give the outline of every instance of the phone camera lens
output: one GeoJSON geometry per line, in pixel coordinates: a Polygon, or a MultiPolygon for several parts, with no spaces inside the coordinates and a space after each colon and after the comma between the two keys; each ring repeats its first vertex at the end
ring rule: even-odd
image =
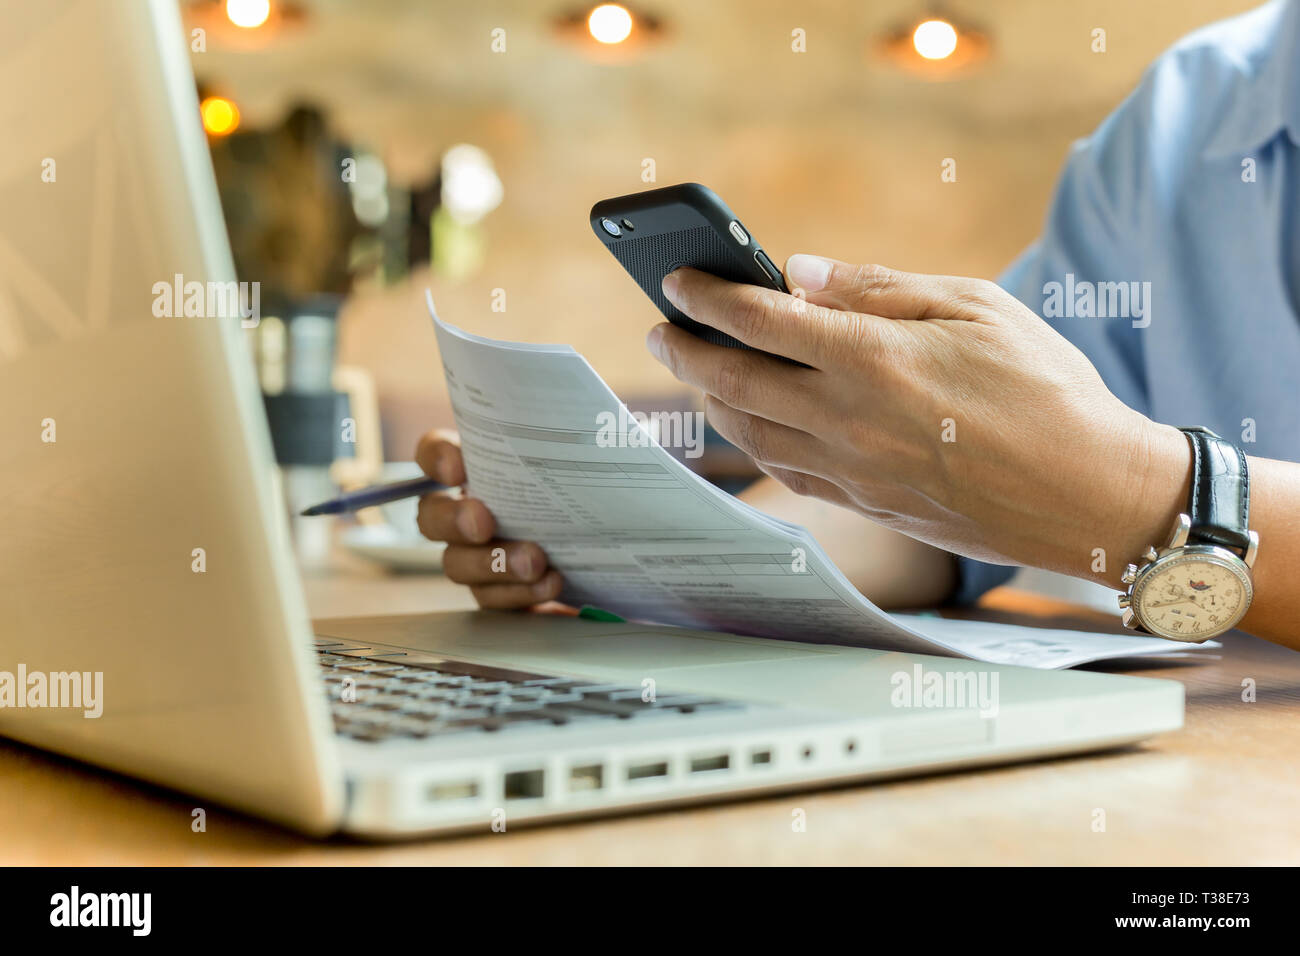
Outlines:
{"type": "Polygon", "coordinates": [[[634,231],[634,226],[630,220],[626,218],[622,218],[621,223],[622,227],[628,231],[634,231]]]}
{"type": "Polygon", "coordinates": [[[618,238],[621,234],[621,230],[618,224],[607,218],[601,218],[601,227],[611,236],[618,238]]]}

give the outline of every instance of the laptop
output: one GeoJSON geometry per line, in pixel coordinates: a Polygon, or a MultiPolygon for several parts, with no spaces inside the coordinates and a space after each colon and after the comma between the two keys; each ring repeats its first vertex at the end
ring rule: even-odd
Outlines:
{"type": "Polygon", "coordinates": [[[310,622],[293,557],[257,382],[239,317],[156,316],[157,283],[235,281],[178,9],[170,0],[72,1],[11,5],[3,13],[10,87],[0,168],[0,463],[0,686],[2,735],[321,836],[339,831],[375,838],[496,829],[521,823],[745,797],[920,772],[1090,751],[1126,744],[1182,726],[1183,690],[1179,683],[1089,672],[1049,672],[947,659],[548,615],[464,612],[310,622]],[[944,685],[939,703],[903,688],[932,674],[944,685]]]}

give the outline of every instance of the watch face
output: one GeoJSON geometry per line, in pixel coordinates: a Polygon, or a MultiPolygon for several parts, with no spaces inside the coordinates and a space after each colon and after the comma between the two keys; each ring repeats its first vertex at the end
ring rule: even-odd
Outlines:
{"type": "Polygon", "coordinates": [[[1159,559],[1145,570],[1135,584],[1132,603],[1139,620],[1148,631],[1172,639],[1197,642],[1205,640],[1231,629],[1245,614],[1252,596],[1251,580],[1242,561],[1230,552],[1215,548],[1189,548],[1167,559],[1159,559]]]}

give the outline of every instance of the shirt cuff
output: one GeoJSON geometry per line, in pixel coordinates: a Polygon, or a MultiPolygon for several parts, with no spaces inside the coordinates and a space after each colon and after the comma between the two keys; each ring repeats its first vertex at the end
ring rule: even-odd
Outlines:
{"type": "Polygon", "coordinates": [[[952,599],[954,603],[961,605],[973,605],[986,592],[1009,581],[1019,569],[1015,566],[995,565],[959,556],[957,560],[958,570],[958,585],[952,599]]]}

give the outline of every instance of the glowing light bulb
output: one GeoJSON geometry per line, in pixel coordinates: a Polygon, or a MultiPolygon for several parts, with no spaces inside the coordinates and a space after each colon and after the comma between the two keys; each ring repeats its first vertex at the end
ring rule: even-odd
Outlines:
{"type": "Polygon", "coordinates": [[[939,19],[931,19],[918,24],[913,35],[913,45],[919,55],[930,60],[945,59],[955,51],[958,41],[958,34],[954,27],[946,21],[939,19]]]}
{"type": "Polygon", "coordinates": [[[478,221],[498,206],[503,199],[503,186],[487,153],[480,148],[467,144],[459,144],[450,148],[444,155],[441,166],[442,174],[441,198],[443,205],[455,221],[468,225],[478,221]]]}
{"type": "Polygon", "coordinates": [[[268,19],[270,12],[270,0],[226,0],[226,13],[229,20],[237,26],[244,28],[251,29],[261,26],[268,19]]]}
{"type": "Polygon", "coordinates": [[[603,4],[593,9],[588,19],[588,27],[591,34],[598,42],[609,44],[617,44],[627,39],[633,29],[633,19],[628,10],[617,4],[603,4]]]}
{"type": "Polygon", "coordinates": [[[239,126],[239,112],[234,103],[227,99],[217,96],[213,96],[204,99],[200,105],[200,112],[205,130],[210,134],[216,136],[223,136],[232,132],[239,126]]]}

